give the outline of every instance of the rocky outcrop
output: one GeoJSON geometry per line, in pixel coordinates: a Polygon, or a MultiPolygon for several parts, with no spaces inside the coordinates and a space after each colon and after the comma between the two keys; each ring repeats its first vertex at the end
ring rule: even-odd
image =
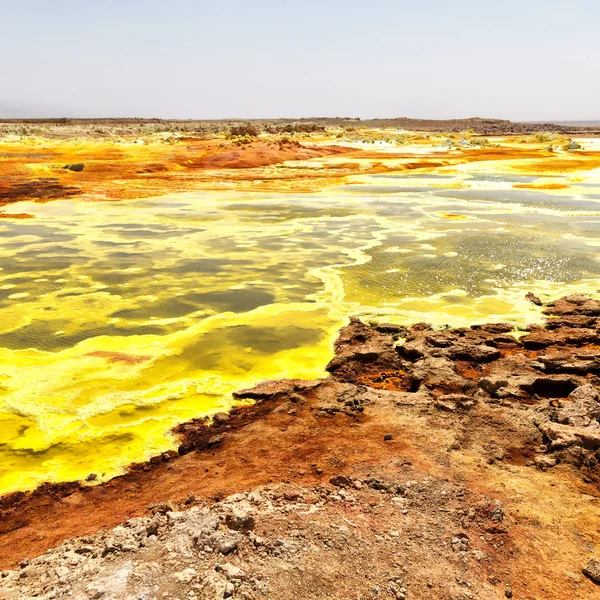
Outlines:
{"type": "Polygon", "coordinates": [[[370,326],[355,318],[342,330],[335,346],[336,356],[328,366],[334,380],[412,394],[422,393],[436,408],[449,413],[468,409],[480,402],[522,406],[530,411],[532,420],[539,427],[541,452],[530,464],[546,469],[563,461],[579,465],[587,478],[600,482],[600,380],[598,376],[600,369],[600,302],[581,296],[569,296],[547,305],[544,311],[548,316],[548,327],[533,326],[519,338],[510,324],[501,323],[449,330],[436,331],[426,324],[417,324],[407,328],[388,324],[370,326]]]}
{"type": "Polygon", "coordinates": [[[219,502],[202,502],[192,498],[187,505],[159,504],[150,507],[150,516],[131,519],[111,530],[68,541],[37,558],[22,561],[16,569],[0,573],[0,599],[5,600],[55,600],[70,598],[81,600],[199,599],[212,600],[239,600],[315,598],[349,598],[355,592],[399,600],[460,594],[464,590],[484,593],[490,584],[482,580],[464,584],[462,574],[467,564],[477,570],[482,565],[494,575],[499,594],[509,584],[500,566],[503,559],[494,546],[512,545],[508,537],[512,525],[500,500],[468,493],[463,487],[435,478],[416,478],[408,471],[402,477],[380,470],[366,474],[337,474],[327,484],[312,486],[277,484],[231,495],[219,502]],[[395,555],[427,558],[400,568],[395,555]],[[433,570],[429,562],[434,556],[439,568],[433,570]],[[331,578],[331,569],[344,576],[331,578]]]}
{"type": "Polygon", "coordinates": [[[335,355],[326,368],[339,381],[355,381],[359,378],[384,369],[393,371],[401,368],[401,362],[395,349],[395,341],[401,334],[402,330],[393,332],[375,329],[363,323],[356,317],[351,317],[349,325],[341,330],[337,340],[334,345],[335,355]]]}
{"type": "Polygon", "coordinates": [[[85,168],[85,164],[83,163],[74,163],[70,164],[67,164],[63,166],[63,170],[64,169],[74,172],[82,172],[85,168]]]}
{"type": "Polygon", "coordinates": [[[393,599],[484,598],[517,597],[548,600],[595,597],[597,593],[596,519],[600,464],[600,380],[598,376],[600,311],[598,302],[577,295],[549,304],[547,327],[533,326],[520,337],[510,324],[501,323],[438,331],[427,325],[366,324],[355,318],[340,332],[327,378],[315,381],[287,380],[263,383],[234,395],[254,403],[178,426],[180,449],[134,467],[129,475],[96,487],[92,481],[46,488],[3,500],[0,533],[29,551],[43,521],[54,527],[54,514],[72,521],[75,508],[138,515],[119,526],[66,542],[0,575],[0,600],[109,598],[113,600],[260,599],[380,597],[393,599]],[[483,497],[480,490],[496,488],[494,497],[483,497]],[[173,488],[185,499],[173,503],[173,488]],[[141,508],[134,498],[143,495],[147,502],[141,508]]]}

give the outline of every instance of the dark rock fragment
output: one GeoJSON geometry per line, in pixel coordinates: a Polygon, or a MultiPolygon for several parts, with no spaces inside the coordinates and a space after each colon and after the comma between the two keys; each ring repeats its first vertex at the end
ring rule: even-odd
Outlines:
{"type": "Polygon", "coordinates": [[[237,391],[232,394],[234,398],[239,399],[265,400],[289,395],[295,392],[307,391],[315,388],[321,385],[321,381],[295,380],[286,379],[277,381],[268,381],[260,383],[252,388],[237,391]]]}
{"type": "Polygon", "coordinates": [[[348,477],[341,475],[335,475],[330,478],[330,483],[335,486],[340,487],[344,487],[351,486],[352,484],[352,480],[348,477]]]}
{"type": "Polygon", "coordinates": [[[509,332],[514,331],[515,327],[514,325],[508,323],[504,323],[492,323],[480,325],[474,325],[470,328],[475,331],[482,331],[493,334],[500,334],[509,332]]]}
{"type": "Polygon", "coordinates": [[[178,454],[182,456],[189,453],[194,449],[195,445],[192,443],[184,443],[179,445],[178,450],[177,449],[178,454]]]}
{"type": "Polygon", "coordinates": [[[390,334],[397,335],[402,337],[406,335],[407,330],[405,326],[389,323],[381,323],[376,326],[376,329],[380,332],[386,334],[390,334]]]}
{"type": "Polygon", "coordinates": [[[240,532],[247,532],[253,530],[255,526],[255,520],[253,516],[245,513],[241,513],[237,514],[226,515],[226,524],[229,529],[240,532]]]}
{"type": "Polygon", "coordinates": [[[494,360],[500,357],[501,353],[498,349],[482,344],[482,345],[466,343],[460,343],[454,345],[450,350],[448,354],[449,357],[454,360],[466,360],[476,362],[485,362],[494,360]]]}
{"type": "Polygon", "coordinates": [[[228,422],[230,418],[228,414],[221,412],[220,412],[213,415],[213,423],[218,426],[224,424],[228,422]]]}
{"type": "Polygon", "coordinates": [[[521,342],[526,349],[531,350],[543,349],[549,346],[558,344],[562,345],[564,342],[559,337],[554,335],[551,333],[542,330],[540,331],[535,331],[521,338],[521,342]]]}
{"type": "Polygon", "coordinates": [[[372,489],[380,491],[386,491],[390,489],[391,485],[376,478],[370,478],[364,481],[365,485],[366,485],[372,489]]]}
{"type": "Polygon", "coordinates": [[[525,299],[538,306],[542,306],[543,304],[541,300],[531,292],[529,292],[525,295],[525,299]]]}
{"type": "Polygon", "coordinates": [[[214,447],[220,445],[225,441],[226,437],[223,433],[218,435],[213,436],[208,440],[207,445],[207,447],[214,447]]]}
{"type": "Polygon", "coordinates": [[[63,166],[63,169],[69,170],[75,172],[79,172],[83,171],[85,167],[85,163],[75,163],[71,164],[67,164],[63,166]]]}
{"type": "Polygon", "coordinates": [[[595,583],[600,585],[600,561],[596,559],[590,559],[587,564],[582,570],[583,574],[585,575],[595,583]]]}

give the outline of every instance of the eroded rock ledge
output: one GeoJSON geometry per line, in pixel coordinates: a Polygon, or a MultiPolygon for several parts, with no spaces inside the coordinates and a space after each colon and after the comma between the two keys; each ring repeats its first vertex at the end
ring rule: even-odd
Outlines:
{"type": "Polygon", "coordinates": [[[574,295],[545,306],[547,327],[534,326],[518,337],[508,323],[438,331],[422,323],[407,328],[390,324],[368,325],[355,318],[340,333],[326,380],[266,382],[235,395],[257,402],[216,417],[213,424],[201,419],[177,427],[182,439],[179,451],[165,454],[108,483],[96,486],[80,483],[52,487],[4,499],[0,521],[0,555],[4,566],[16,567],[0,576],[0,600],[109,598],[115,600],[220,598],[370,598],[450,600],[520,598],[529,600],[598,597],[600,538],[597,522],[600,505],[600,302],[574,295]]]}
{"type": "MultiPolygon", "coordinates": [[[[540,443],[528,457],[538,468],[549,468],[560,462],[568,462],[580,468],[586,480],[600,482],[600,397],[600,302],[581,296],[569,296],[547,305],[544,310],[547,317],[546,327],[531,326],[525,335],[516,337],[513,325],[500,323],[437,332],[425,323],[406,328],[390,324],[381,324],[371,328],[355,318],[341,332],[335,346],[336,355],[327,368],[334,381],[356,386],[338,393],[336,402],[351,410],[359,409],[368,399],[368,389],[373,388],[403,393],[395,398],[399,402],[430,404],[440,410],[452,413],[470,410],[478,403],[494,404],[521,410],[541,433],[540,443]]],[[[255,392],[238,393],[243,398],[255,392]]]]}
{"type": "Polygon", "coordinates": [[[586,480],[598,483],[600,478],[600,302],[581,296],[569,296],[547,305],[544,311],[548,316],[546,327],[531,326],[525,335],[516,336],[512,324],[500,323],[438,331],[423,323],[405,327],[386,323],[370,326],[353,317],[348,326],[342,329],[335,345],[335,357],[326,368],[332,376],[323,382],[282,381],[267,382],[235,394],[239,398],[262,400],[283,396],[298,400],[306,390],[315,390],[320,399],[319,410],[332,414],[336,412],[354,413],[363,411],[366,405],[377,402],[382,393],[372,390],[387,390],[396,404],[419,404],[450,413],[469,411],[479,403],[518,409],[539,430],[540,442],[535,449],[523,449],[529,464],[542,468],[550,468],[560,462],[570,463],[581,469],[586,480]]]}

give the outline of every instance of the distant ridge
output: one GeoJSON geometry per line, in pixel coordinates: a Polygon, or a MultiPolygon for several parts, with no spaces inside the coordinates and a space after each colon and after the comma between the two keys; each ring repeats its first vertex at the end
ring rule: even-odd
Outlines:
{"type": "Polygon", "coordinates": [[[559,125],[567,126],[586,127],[600,127],[600,120],[575,120],[571,121],[552,121],[559,125]]]}
{"type": "Polygon", "coordinates": [[[2,118],[3,105],[0,105],[0,121],[16,123],[69,125],[102,124],[169,123],[263,123],[279,124],[312,122],[327,126],[383,128],[396,128],[412,131],[459,133],[465,131],[472,131],[478,134],[491,136],[514,135],[521,135],[544,132],[554,132],[566,135],[600,135],[600,122],[588,122],[538,123],[515,122],[508,120],[475,117],[463,119],[449,119],[441,120],[409,118],[405,117],[391,118],[364,119],[344,117],[329,117],[258,119],[245,119],[241,118],[223,119],[170,119],[148,118],[30,118],[21,117],[2,118]]]}

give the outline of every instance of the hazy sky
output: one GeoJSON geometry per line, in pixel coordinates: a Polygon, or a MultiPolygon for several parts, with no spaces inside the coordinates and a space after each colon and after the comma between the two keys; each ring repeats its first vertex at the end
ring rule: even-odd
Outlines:
{"type": "Polygon", "coordinates": [[[334,116],[386,117],[397,116],[436,118],[480,116],[530,120],[600,120],[600,0],[366,0],[213,0],[0,0],[2,27],[0,45],[0,116],[123,116],[191,118],[334,116]]]}

